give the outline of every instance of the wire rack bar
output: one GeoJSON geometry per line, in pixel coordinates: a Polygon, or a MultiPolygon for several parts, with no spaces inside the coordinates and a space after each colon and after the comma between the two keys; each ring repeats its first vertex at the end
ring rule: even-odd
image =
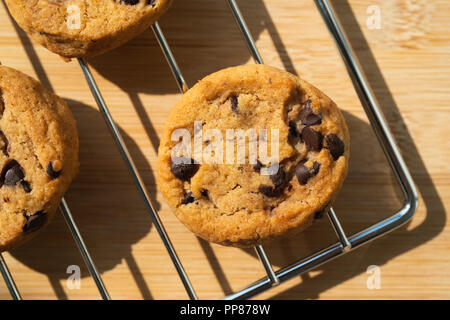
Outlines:
{"type": "Polygon", "coordinates": [[[6,262],[5,262],[2,254],[0,252],[0,271],[2,275],[13,300],[22,300],[21,296],[15,283],[7,266],[6,262]]]}
{"type": "Polygon", "coordinates": [[[336,215],[333,208],[329,208],[331,209],[328,212],[328,216],[331,223],[335,232],[337,235],[342,246],[342,250],[346,252],[350,250],[351,248],[351,244],[348,239],[341,225],[341,224],[336,215]]]}
{"type": "MultiPolygon", "coordinates": [[[[152,27],[152,29],[155,35],[175,78],[182,94],[188,90],[188,86],[178,65],[170,47],[157,21],[152,27]]],[[[263,247],[258,245],[255,249],[258,256],[272,284],[275,285],[280,284],[276,276],[271,264],[263,247]]]]}
{"type": "Polygon", "coordinates": [[[81,235],[71,213],[70,209],[64,197],[60,205],[60,209],[62,213],[78,247],[83,258],[94,281],[101,295],[102,299],[107,300],[111,299],[106,288],[92,259],[81,235]]]}
{"type": "Polygon", "coordinates": [[[233,15],[238,26],[240,30],[244,37],[246,43],[255,61],[259,64],[263,64],[263,61],[252,35],[240,10],[235,0],[227,0],[233,15]]]}
{"type": "Polygon", "coordinates": [[[153,33],[154,33],[160,46],[167,61],[174,76],[179,88],[182,94],[188,90],[188,86],[178,65],[170,47],[157,21],[152,27],[153,33]]]}
{"type": "Polygon", "coordinates": [[[191,299],[197,299],[197,296],[188,277],[176,252],[158,215],[152,204],[144,183],[137,169],[125,143],[115,123],[103,98],[90,70],[86,62],[82,59],[77,59],[82,70],[94,98],[106,122],[117,145],[121,153],[140,194],[144,201],[147,209],[150,215],[160,237],[167,250],[172,261],[188,294],[191,299]]]}

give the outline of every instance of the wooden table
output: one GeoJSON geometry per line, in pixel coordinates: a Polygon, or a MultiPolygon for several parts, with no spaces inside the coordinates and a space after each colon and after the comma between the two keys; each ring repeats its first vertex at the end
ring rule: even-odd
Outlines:
{"type": "MultiPolygon", "coordinates": [[[[382,1],[378,0],[335,0],[334,4],[372,85],[420,192],[420,207],[410,223],[391,234],[259,296],[264,299],[295,299],[450,298],[450,225],[446,216],[450,203],[449,135],[450,87],[450,5],[449,1],[403,0],[382,1]],[[379,266],[381,273],[381,290],[368,290],[366,283],[369,276],[366,271],[370,265],[379,266]],[[369,29],[367,23],[369,5],[378,5],[381,10],[381,29],[369,29]]],[[[66,197],[83,236],[113,299],[183,299],[187,296],[91,95],[76,61],[67,63],[29,40],[10,20],[4,7],[0,6],[0,59],[2,64],[19,69],[40,79],[43,84],[66,99],[78,122],[81,147],[81,172],[66,197]]],[[[152,32],[148,32],[121,48],[89,61],[105,99],[122,132],[162,219],[199,296],[206,299],[218,298],[237,290],[264,276],[264,272],[254,252],[209,244],[196,238],[179,223],[164,201],[155,184],[155,173],[158,138],[170,110],[180,96],[173,78],[152,32]]],[[[352,151],[349,176],[335,206],[347,234],[352,234],[388,216],[401,206],[402,197],[361,106],[333,42],[312,1],[270,0],[239,0],[241,8],[266,63],[299,74],[331,96],[343,110],[351,131],[352,151]]],[[[189,84],[216,70],[233,65],[253,62],[224,0],[177,1],[160,23],[189,84]]],[[[24,299],[98,299],[99,295],[61,215],[57,216],[47,230],[32,243],[4,255],[24,299]],[[82,274],[81,288],[70,290],[66,284],[69,265],[80,265],[82,274]]],[[[324,219],[293,239],[274,243],[266,249],[276,269],[337,241],[328,220],[324,219]]],[[[0,280],[0,299],[11,298],[4,284],[0,280]]]]}

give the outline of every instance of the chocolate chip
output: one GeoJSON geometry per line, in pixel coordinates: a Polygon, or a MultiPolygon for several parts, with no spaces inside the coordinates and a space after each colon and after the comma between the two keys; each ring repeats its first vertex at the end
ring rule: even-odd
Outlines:
{"type": "Polygon", "coordinates": [[[275,187],[278,187],[283,185],[286,184],[286,173],[283,167],[279,167],[278,172],[270,176],[270,178],[274,184],[275,187]]]}
{"type": "Polygon", "coordinates": [[[0,181],[2,185],[13,186],[14,186],[22,180],[24,179],[24,173],[22,168],[17,161],[13,160],[8,163],[7,164],[2,171],[0,178],[1,181],[0,181]]]}
{"type": "Polygon", "coordinates": [[[306,144],[307,148],[313,151],[319,151],[322,149],[323,137],[321,133],[312,129],[310,128],[312,127],[306,126],[308,127],[304,127],[301,133],[302,141],[306,144]]]}
{"type": "Polygon", "coordinates": [[[258,191],[268,197],[277,197],[281,195],[283,191],[282,189],[278,188],[274,188],[273,186],[265,185],[261,185],[260,187],[259,185],[258,191]]]}
{"type": "MultiPolygon", "coordinates": [[[[120,1],[128,5],[136,5],[138,4],[140,0],[122,0],[120,1]]],[[[156,2],[156,0],[148,0],[146,1],[147,5],[152,5],[153,7],[156,2]]]]}
{"type": "Polygon", "coordinates": [[[289,123],[289,134],[294,137],[298,136],[299,135],[297,130],[295,122],[291,121],[289,123]]]}
{"type": "Polygon", "coordinates": [[[289,124],[289,140],[291,143],[291,144],[296,141],[299,137],[300,135],[297,129],[296,123],[292,121],[290,121],[289,124]]]}
{"type": "Polygon", "coordinates": [[[0,130],[0,149],[3,153],[5,156],[9,156],[8,147],[9,147],[9,143],[5,135],[4,135],[3,131],[0,130]]]}
{"type": "Polygon", "coordinates": [[[3,93],[1,89],[0,90],[0,120],[3,116],[3,114],[5,110],[5,105],[3,97],[3,93]]]}
{"type": "Polygon", "coordinates": [[[238,108],[238,100],[237,96],[234,95],[230,97],[231,104],[231,108],[233,112],[237,112],[238,108]]]}
{"type": "Polygon", "coordinates": [[[320,169],[320,163],[316,162],[313,163],[313,167],[309,168],[304,165],[305,161],[301,161],[297,166],[295,172],[298,180],[301,185],[306,185],[309,179],[317,175],[320,169]]]}
{"type": "Polygon", "coordinates": [[[326,137],[327,146],[332,156],[333,160],[337,160],[341,155],[343,155],[345,148],[344,144],[340,138],[335,134],[331,134],[327,136],[326,137]]]}
{"type": "Polygon", "coordinates": [[[122,0],[120,1],[128,5],[134,5],[138,4],[140,0],[122,0]]]}
{"type": "Polygon", "coordinates": [[[320,163],[316,162],[313,163],[312,171],[314,176],[317,175],[320,169],[320,163]]]}
{"type": "Polygon", "coordinates": [[[311,107],[311,100],[307,100],[305,107],[304,107],[300,113],[300,119],[303,125],[308,125],[308,126],[321,124],[322,119],[321,119],[320,115],[315,114],[312,108],[311,107]]]}
{"type": "Polygon", "coordinates": [[[47,219],[47,215],[44,211],[40,211],[30,216],[26,216],[27,221],[23,227],[23,232],[27,233],[36,231],[42,227],[43,227],[47,219]]]}
{"type": "Polygon", "coordinates": [[[22,179],[21,184],[23,188],[26,193],[30,193],[32,190],[30,183],[24,180],[23,181],[22,179]]]}
{"type": "Polygon", "coordinates": [[[273,175],[269,176],[275,186],[263,185],[261,185],[258,189],[259,192],[267,196],[268,197],[277,197],[281,195],[286,187],[288,182],[286,173],[283,167],[279,167],[278,172],[273,175]]]}
{"type": "Polygon", "coordinates": [[[201,191],[201,195],[204,197],[208,198],[209,196],[209,191],[204,189],[202,190],[201,191]]]}
{"type": "Polygon", "coordinates": [[[185,205],[191,203],[195,201],[195,197],[193,196],[192,192],[189,192],[185,194],[184,193],[184,197],[182,201],[182,205],[183,204],[185,205]]]}
{"type": "Polygon", "coordinates": [[[263,165],[262,164],[258,159],[257,162],[253,167],[256,172],[260,172],[261,169],[263,165]]]}
{"type": "Polygon", "coordinates": [[[191,177],[195,175],[199,168],[199,165],[194,163],[194,159],[181,158],[177,158],[177,160],[175,163],[172,158],[171,168],[172,172],[175,176],[177,178],[183,181],[189,181],[191,177]]]}
{"type": "Polygon", "coordinates": [[[59,177],[61,175],[62,171],[62,170],[57,171],[55,170],[52,162],[49,162],[46,170],[47,174],[53,179],[55,179],[59,177]]]}
{"type": "Polygon", "coordinates": [[[300,163],[297,167],[295,172],[298,180],[301,185],[306,185],[307,182],[311,176],[310,169],[307,167],[302,163],[300,163]]]}

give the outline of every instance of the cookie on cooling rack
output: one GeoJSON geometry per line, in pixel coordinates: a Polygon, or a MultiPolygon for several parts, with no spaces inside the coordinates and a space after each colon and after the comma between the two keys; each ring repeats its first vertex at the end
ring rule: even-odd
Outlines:
{"type": "Polygon", "coordinates": [[[171,112],[162,136],[158,157],[158,181],[160,189],[177,216],[190,230],[205,240],[225,245],[244,247],[256,245],[279,236],[303,230],[330,207],[346,176],[349,156],[349,134],[344,118],[335,103],[315,87],[287,72],[263,65],[250,65],[230,68],[211,74],[199,82],[184,95],[171,112]]]}
{"type": "Polygon", "coordinates": [[[151,26],[169,7],[173,0],[92,0],[88,1],[76,0],[5,0],[10,12],[19,25],[36,41],[50,50],[65,58],[88,57],[99,55],[117,47],[133,38],[151,26]]]}
{"type": "Polygon", "coordinates": [[[46,90],[39,82],[16,70],[0,65],[0,252],[11,249],[30,239],[49,222],[57,209],[62,197],[78,170],[78,139],[75,121],[66,103],[60,98],[46,90]]]}

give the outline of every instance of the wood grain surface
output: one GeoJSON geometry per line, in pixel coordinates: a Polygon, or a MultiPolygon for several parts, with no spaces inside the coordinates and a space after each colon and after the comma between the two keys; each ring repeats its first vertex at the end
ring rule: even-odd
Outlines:
{"type": "MultiPolygon", "coordinates": [[[[450,298],[450,226],[446,213],[450,208],[449,128],[450,114],[450,2],[417,0],[335,0],[333,2],[400,147],[420,193],[419,209],[411,222],[387,236],[258,296],[262,299],[309,299],[450,298]],[[381,289],[369,290],[366,285],[369,265],[379,265],[381,273],[381,289]],[[381,10],[381,29],[370,30],[366,24],[369,5],[378,5],[381,10]]],[[[83,237],[113,299],[186,299],[187,295],[165,250],[93,99],[76,60],[68,63],[29,40],[10,19],[4,6],[0,5],[0,63],[35,76],[47,87],[66,99],[77,119],[80,137],[81,172],[66,196],[83,237]]],[[[174,217],[155,186],[155,175],[158,139],[170,110],[180,97],[176,84],[151,30],[122,47],[89,61],[103,95],[127,143],[173,243],[200,298],[207,299],[220,298],[244,287],[266,274],[253,251],[211,245],[196,238],[174,217]]],[[[349,176],[334,207],[347,234],[352,234],[392,214],[402,205],[402,196],[355,93],[342,61],[313,1],[270,0],[239,0],[239,4],[266,63],[296,73],[323,90],[341,107],[348,122],[352,139],[349,176]]],[[[253,62],[225,0],[176,0],[168,14],[161,19],[160,24],[190,86],[208,74],[225,67],[253,62]]],[[[24,299],[100,299],[99,295],[62,216],[58,214],[47,230],[32,242],[4,256],[24,299]],[[80,265],[82,274],[81,289],[67,289],[68,265],[80,265]]],[[[324,219],[293,239],[275,242],[266,248],[275,270],[335,242],[336,237],[328,220],[324,219]]],[[[0,280],[0,299],[11,299],[4,283],[0,280]]]]}

